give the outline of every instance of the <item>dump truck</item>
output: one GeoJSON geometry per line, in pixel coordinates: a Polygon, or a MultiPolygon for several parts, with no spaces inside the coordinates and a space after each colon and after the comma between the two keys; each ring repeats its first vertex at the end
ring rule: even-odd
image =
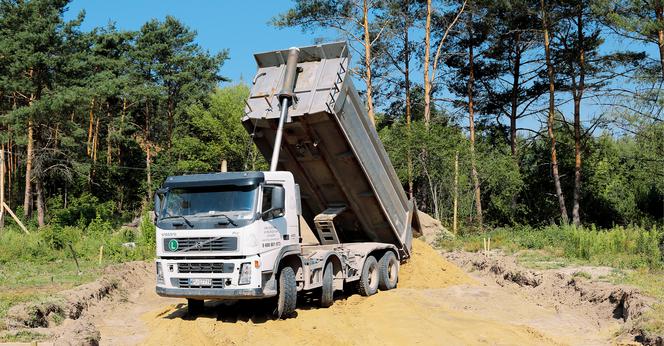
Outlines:
{"type": "Polygon", "coordinates": [[[400,264],[410,258],[413,233],[420,228],[414,201],[408,199],[386,152],[354,86],[350,72],[348,47],[345,41],[255,54],[257,69],[241,121],[259,150],[270,163],[269,171],[226,172],[168,177],[155,195],[157,293],[162,296],[186,298],[191,315],[200,312],[206,300],[273,299],[275,318],[286,318],[294,315],[298,294],[308,292],[324,307],[332,306],[336,290],[353,289],[366,296],[397,287],[400,264]]]}

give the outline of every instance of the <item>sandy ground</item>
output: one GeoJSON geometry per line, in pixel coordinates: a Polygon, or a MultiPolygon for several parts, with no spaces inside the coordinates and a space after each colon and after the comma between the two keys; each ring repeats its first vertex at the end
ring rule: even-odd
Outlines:
{"type": "Polygon", "coordinates": [[[194,318],[187,315],[185,300],[159,298],[154,292],[153,277],[145,277],[143,287],[127,295],[122,302],[110,304],[101,311],[93,312],[93,322],[101,333],[101,345],[189,345],[281,344],[304,345],[415,344],[493,344],[497,345],[536,344],[608,344],[618,325],[609,323],[599,325],[594,321],[585,319],[582,311],[559,311],[530,302],[516,290],[507,289],[481,277],[471,277],[449,262],[424,243],[416,240],[413,259],[402,267],[399,288],[369,297],[355,295],[339,297],[330,309],[318,309],[304,297],[299,300],[297,317],[289,320],[273,320],[268,317],[268,302],[241,302],[230,304],[207,302],[204,314],[194,318]]]}

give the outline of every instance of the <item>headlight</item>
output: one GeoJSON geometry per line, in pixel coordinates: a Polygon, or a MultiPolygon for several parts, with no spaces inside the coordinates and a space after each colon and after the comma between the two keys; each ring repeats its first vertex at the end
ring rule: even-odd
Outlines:
{"type": "Polygon", "coordinates": [[[161,266],[161,263],[157,262],[156,263],[157,282],[157,284],[164,284],[164,278],[161,266]]]}
{"type": "Polygon", "coordinates": [[[251,280],[251,264],[250,262],[246,262],[241,264],[239,281],[239,285],[245,285],[250,284],[251,280]]]}

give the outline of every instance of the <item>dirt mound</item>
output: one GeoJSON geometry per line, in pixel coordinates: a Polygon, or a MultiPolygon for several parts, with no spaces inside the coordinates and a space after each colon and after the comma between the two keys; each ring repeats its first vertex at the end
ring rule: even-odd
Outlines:
{"type": "Polygon", "coordinates": [[[429,244],[433,244],[437,238],[442,236],[449,238],[454,238],[454,235],[445,228],[440,221],[423,212],[418,211],[418,217],[420,224],[421,228],[420,230],[422,235],[421,239],[425,242],[429,244]]]}
{"type": "Polygon", "coordinates": [[[553,306],[557,311],[565,308],[584,309],[588,316],[600,322],[615,319],[626,322],[623,329],[633,334],[640,334],[633,327],[635,321],[651,309],[654,300],[639,293],[637,289],[622,285],[616,285],[605,282],[591,281],[561,272],[553,271],[536,271],[523,268],[517,265],[514,258],[490,253],[451,252],[444,255],[447,259],[470,271],[478,271],[493,276],[500,286],[515,285],[529,289],[528,296],[539,304],[553,306]]]}
{"type": "Polygon", "coordinates": [[[91,322],[81,321],[77,323],[70,323],[71,320],[77,320],[82,317],[87,309],[105,299],[116,292],[135,287],[142,282],[142,278],[150,273],[151,266],[144,262],[131,262],[106,267],[101,278],[93,282],[60,292],[58,294],[41,301],[32,302],[16,305],[9,310],[5,322],[8,328],[12,329],[35,328],[49,328],[48,332],[56,339],[73,345],[86,344],[95,344],[99,339],[99,333],[91,322]]]}
{"type": "Polygon", "coordinates": [[[401,266],[399,276],[399,288],[443,288],[451,285],[468,284],[475,282],[469,276],[458,267],[444,259],[437,251],[420,239],[413,239],[412,257],[405,264],[401,266]]]}

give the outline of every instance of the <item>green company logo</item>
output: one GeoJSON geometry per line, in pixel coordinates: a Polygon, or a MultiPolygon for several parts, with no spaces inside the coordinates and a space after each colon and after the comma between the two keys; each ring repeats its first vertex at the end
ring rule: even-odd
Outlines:
{"type": "Polygon", "coordinates": [[[179,244],[177,240],[175,239],[171,239],[168,243],[168,249],[171,251],[176,251],[178,248],[179,244]]]}

